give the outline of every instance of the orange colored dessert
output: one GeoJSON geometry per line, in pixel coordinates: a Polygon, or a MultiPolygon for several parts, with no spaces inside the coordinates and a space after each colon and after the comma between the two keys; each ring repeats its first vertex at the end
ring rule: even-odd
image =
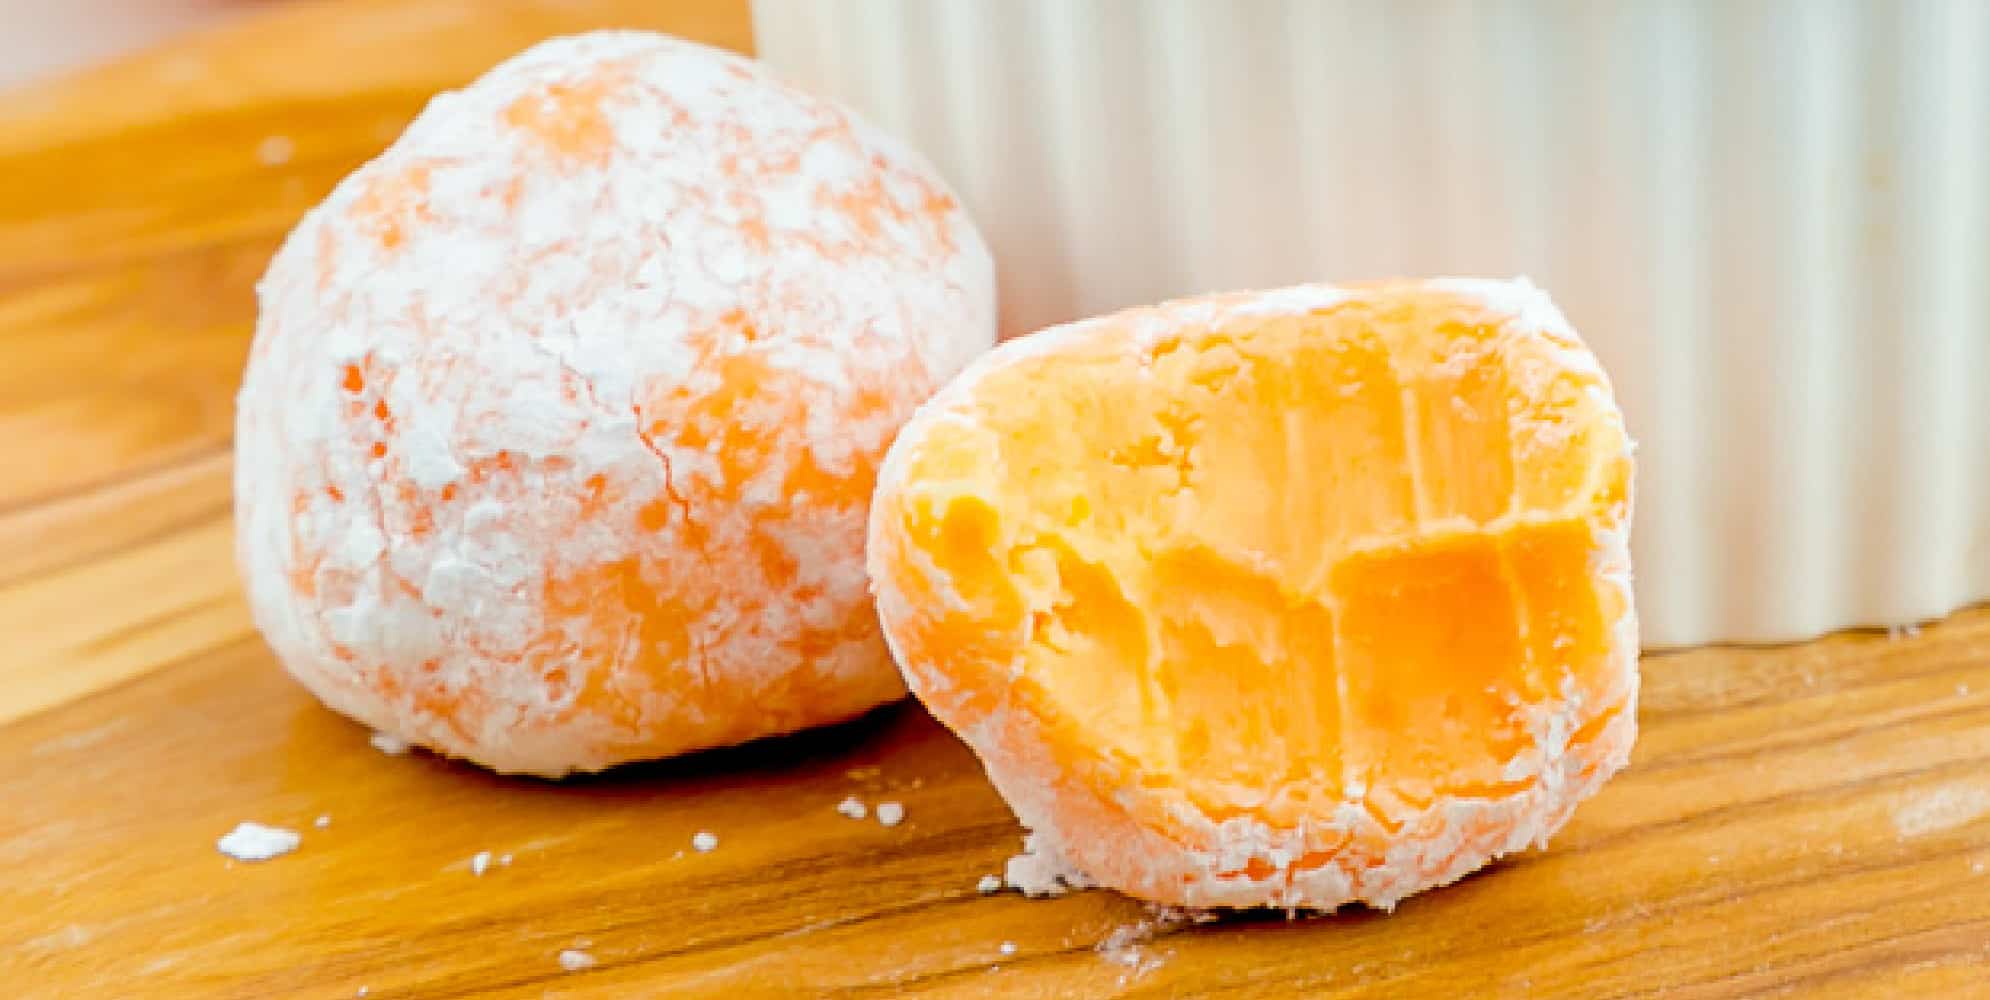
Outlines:
{"type": "Polygon", "coordinates": [[[350,176],[296,227],[259,285],[261,312],[239,402],[236,480],[238,554],[256,622],[287,669],[328,705],[396,738],[502,770],[557,776],[849,718],[905,692],[880,637],[862,561],[868,503],[883,451],[912,408],[995,339],[991,261],[973,225],[928,165],[841,108],[789,89],[751,60],[662,36],[623,31],[552,40],[515,57],[461,92],[438,96],[392,147],[350,176]]]}
{"type": "Polygon", "coordinates": [[[1356,900],[1383,907],[1546,839],[1625,762],[1635,736],[1636,636],[1627,548],[1632,451],[1604,372],[1545,294],[1525,283],[1446,279],[1344,287],[1315,286],[1186,300],[1062,326],[1006,343],[970,366],[908,423],[886,458],[872,508],[868,563],[886,634],[915,695],[970,744],[1031,835],[1033,861],[1164,904],[1330,908],[1356,900]]]}

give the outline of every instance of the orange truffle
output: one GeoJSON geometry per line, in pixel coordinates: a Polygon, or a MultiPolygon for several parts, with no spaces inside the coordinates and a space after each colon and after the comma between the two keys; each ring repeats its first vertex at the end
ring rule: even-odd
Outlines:
{"type": "Polygon", "coordinates": [[[1635,736],[1636,630],[1629,580],[1630,445],[1603,371],[1547,297],[1526,283],[1439,279],[1345,287],[1314,286],[1185,300],[1054,328],[1002,345],[957,377],[909,422],[887,456],[873,504],[868,562],[886,634],[916,696],[972,746],[1025,826],[1035,855],[1012,862],[1012,882],[1045,865],[1164,904],[1329,908],[1357,900],[1382,907],[1548,838],[1626,759],[1635,736]]]}
{"type": "Polygon", "coordinates": [[[256,621],[287,669],[331,707],[394,736],[506,771],[554,775],[733,742],[849,717],[903,694],[864,587],[863,531],[878,460],[911,408],[994,339],[992,267],[981,238],[927,164],[839,107],[789,89],[748,59],[653,34],[599,33],[546,42],[501,65],[463,91],[438,96],[392,147],[349,177],[292,232],[259,287],[261,311],[239,404],[236,483],[239,557],[256,621]]]}

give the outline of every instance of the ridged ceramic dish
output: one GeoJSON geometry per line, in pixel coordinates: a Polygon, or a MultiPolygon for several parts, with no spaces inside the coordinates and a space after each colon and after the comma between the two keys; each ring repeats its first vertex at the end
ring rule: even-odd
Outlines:
{"type": "Polygon", "coordinates": [[[1551,292],[1608,365],[1641,448],[1634,548],[1646,645],[1777,640],[1930,617],[1990,595],[1990,3],[1969,0],[1741,3],[1634,0],[1598,4],[1265,0],[1244,4],[1126,0],[756,0],[760,53],[793,81],[846,100],[930,156],[969,204],[997,252],[1004,333],[1200,291],[1403,274],[1526,275],[1551,292]]]}

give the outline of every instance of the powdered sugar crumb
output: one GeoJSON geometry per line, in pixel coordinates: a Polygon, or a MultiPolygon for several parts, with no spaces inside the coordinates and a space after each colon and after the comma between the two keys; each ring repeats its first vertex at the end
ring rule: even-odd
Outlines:
{"type": "Polygon", "coordinates": [[[315,818],[313,824],[315,828],[322,829],[326,828],[330,825],[331,817],[327,814],[321,814],[315,818]]]}
{"type": "Polygon", "coordinates": [[[836,811],[843,816],[855,820],[865,819],[868,813],[866,805],[854,796],[848,796],[836,805],[836,811]]]}
{"type": "Polygon", "coordinates": [[[470,869],[473,875],[480,876],[484,874],[492,862],[492,851],[480,851],[470,859],[470,869]]]}
{"type": "Polygon", "coordinates": [[[574,972],[585,970],[593,967],[597,964],[596,960],[590,953],[577,949],[567,949],[561,951],[558,956],[558,961],[563,970],[574,972]]]}
{"type": "Polygon", "coordinates": [[[262,861],[272,859],[294,851],[301,842],[301,835],[292,830],[245,821],[217,840],[216,847],[223,854],[241,861],[262,861]]]}
{"type": "Polygon", "coordinates": [[[1168,956],[1147,947],[1155,937],[1171,932],[1190,923],[1201,923],[1215,919],[1213,915],[1203,911],[1175,907],[1149,906],[1147,918],[1117,927],[1096,945],[1095,950],[1103,959],[1125,967],[1128,971],[1120,977],[1120,984],[1145,976],[1161,966],[1168,956]]]}
{"type": "Polygon", "coordinates": [[[903,804],[893,801],[879,803],[876,809],[877,822],[886,827],[895,827],[903,821],[905,814],[903,804]]]}
{"type": "Polygon", "coordinates": [[[999,892],[1003,886],[1002,878],[993,874],[983,874],[977,882],[976,889],[980,894],[987,895],[999,892]]]}
{"type": "Polygon", "coordinates": [[[369,742],[373,748],[383,754],[391,756],[399,756],[407,754],[410,749],[410,745],[407,741],[387,733],[376,731],[370,735],[369,742]]]}
{"type": "Polygon", "coordinates": [[[1073,889],[1093,888],[1097,883],[1068,863],[1039,833],[1033,832],[1025,836],[1023,852],[1011,858],[1005,868],[1005,880],[1008,885],[1033,898],[1060,896],[1073,889]]]}
{"type": "Polygon", "coordinates": [[[256,149],[256,157],[261,164],[273,167],[288,163],[292,158],[295,151],[295,144],[289,137],[281,135],[270,135],[261,140],[256,149]]]}
{"type": "Polygon", "coordinates": [[[513,858],[512,854],[506,853],[498,857],[497,861],[500,866],[507,867],[511,865],[513,858]]]}
{"type": "Polygon", "coordinates": [[[1014,941],[1002,941],[998,948],[999,953],[1005,956],[1011,956],[1017,953],[1018,947],[1014,941]]]}
{"type": "Polygon", "coordinates": [[[707,831],[698,831],[692,838],[692,847],[699,852],[710,852],[718,847],[718,839],[716,835],[707,831]]]}

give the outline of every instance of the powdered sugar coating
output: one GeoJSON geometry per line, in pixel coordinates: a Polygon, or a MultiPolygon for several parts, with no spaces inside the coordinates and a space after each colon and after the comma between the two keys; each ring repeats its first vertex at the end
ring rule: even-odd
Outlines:
{"type": "Polygon", "coordinates": [[[257,623],[287,668],[331,707],[393,736],[503,770],[553,775],[746,739],[851,716],[904,692],[879,640],[861,565],[866,508],[877,460],[912,406],[994,340],[992,264],[972,224],[926,164],[840,108],[785,87],[752,61],[660,35],[611,31],[554,40],[520,54],[461,92],[439,95],[388,151],[350,176],[297,226],[259,286],[261,313],[237,411],[237,549],[257,623]]]}

